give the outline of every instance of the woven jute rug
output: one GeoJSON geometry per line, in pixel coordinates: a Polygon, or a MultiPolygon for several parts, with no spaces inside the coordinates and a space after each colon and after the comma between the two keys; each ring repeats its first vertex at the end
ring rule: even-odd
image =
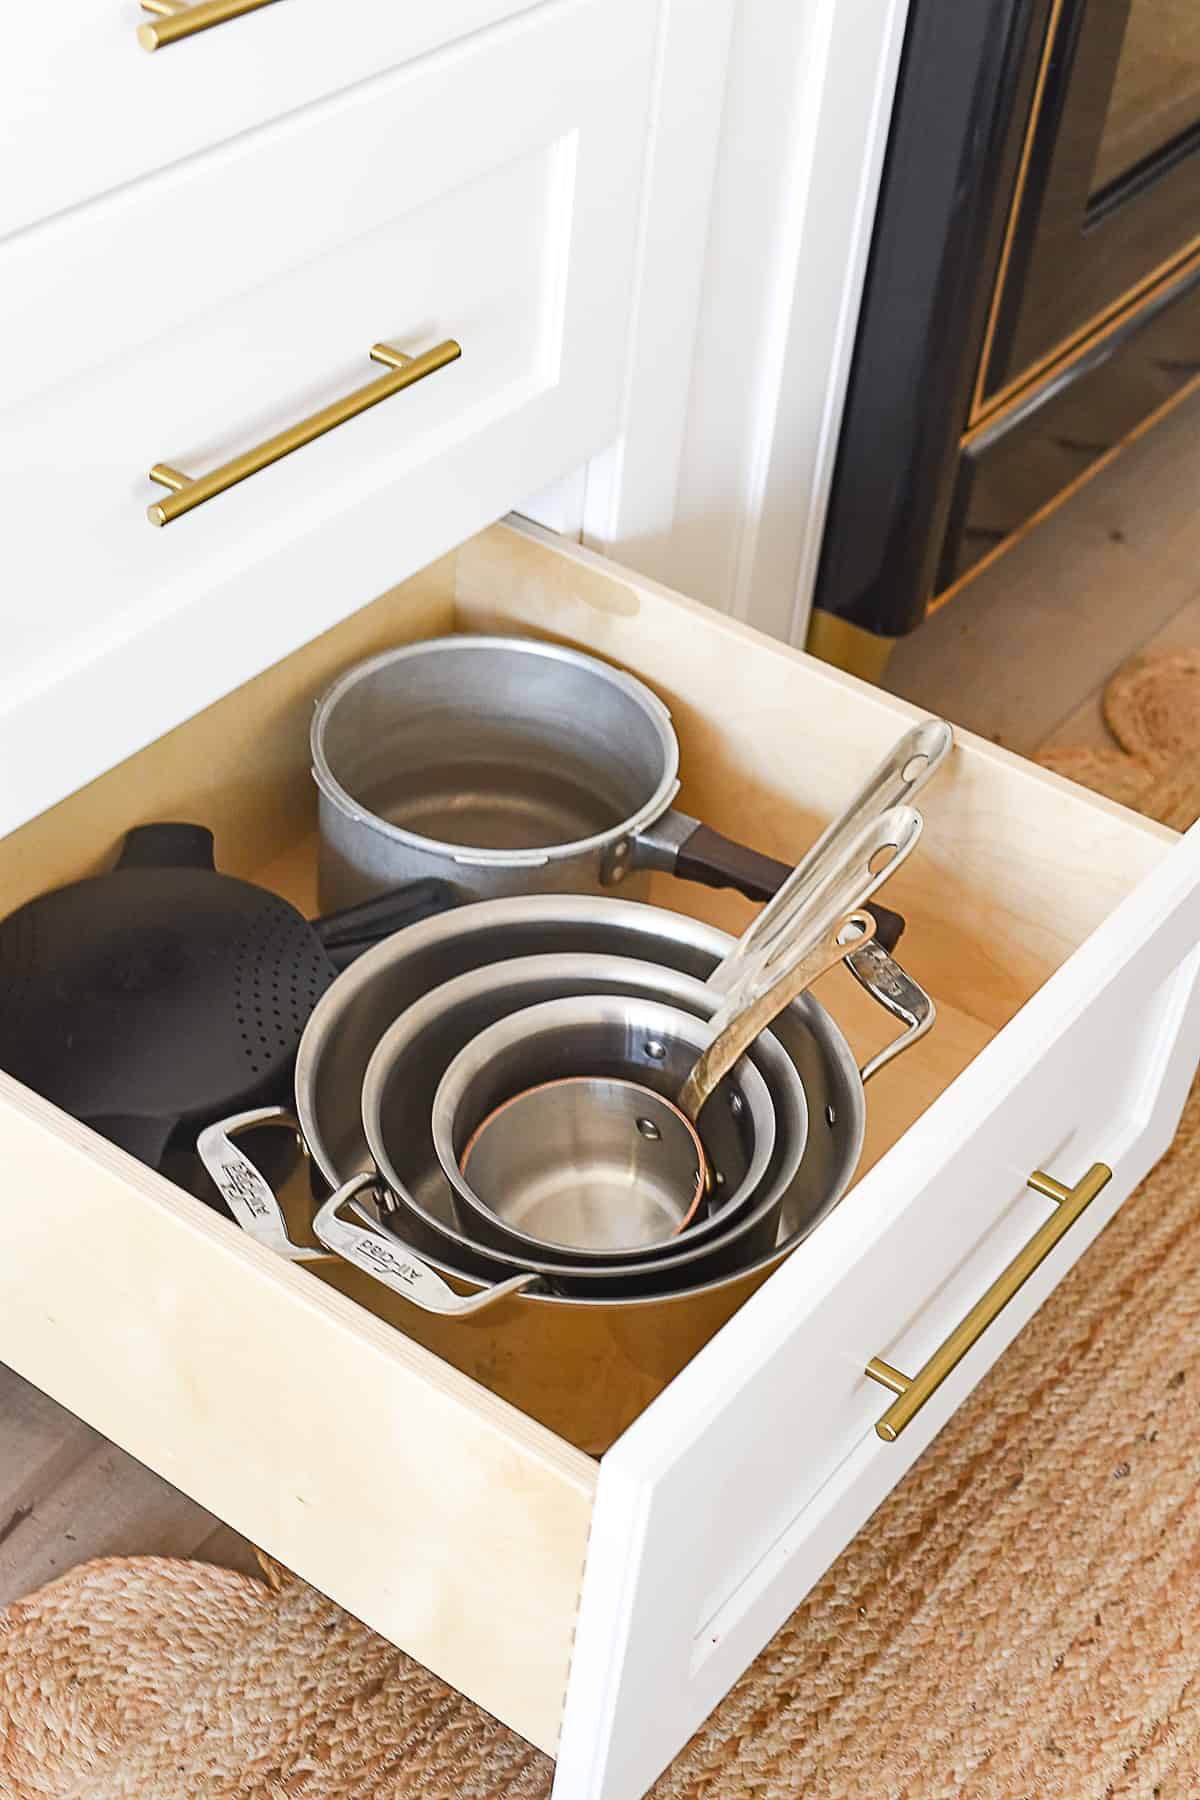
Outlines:
{"type": "MultiPolygon", "coordinates": [[[[654,1800],[1136,1800],[1200,1800],[1200,1085],[1172,1148],[653,1790],[654,1800]]],[[[0,1615],[0,1796],[14,1800],[545,1800],[553,1777],[548,1760],[305,1585],[284,1576],[276,1587],[196,1564],[145,1557],[88,1563],[0,1615]]],[[[1200,814],[1200,781],[1188,792],[1178,744],[1167,753],[1152,737],[1136,750],[1168,784],[1175,821],[1200,814]]],[[[1138,719],[1158,716],[1143,699],[1138,719]]]]}

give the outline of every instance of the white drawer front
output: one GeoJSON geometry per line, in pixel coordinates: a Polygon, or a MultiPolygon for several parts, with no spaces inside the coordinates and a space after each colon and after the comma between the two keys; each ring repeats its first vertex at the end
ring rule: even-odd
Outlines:
{"type": "Polygon", "coordinates": [[[524,0],[442,0],[438,6],[401,5],[394,0],[356,0],[352,8],[333,0],[283,0],[188,37],[149,56],[138,43],[138,26],[156,22],[135,0],[59,0],[58,5],[13,7],[5,20],[5,54],[0,66],[0,113],[9,156],[19,145],[19,171],[0,185],[0,236],[16,230],[346,86],[521,10],[524,0]]]}
{"type": "Polygon", "coordinates": [[[0,252],[9,323],[0,357],[0,443],[9,580],[2,605],[7,654],[0,676],[0,831],[9,829],[333,623],[601,447],[617,430],[654,19],[638,0],[574,0],[481,37],[13,242],[0,252]],[[145,509],[166,493],[147,479],[157,461],[200,476],[381,374],[367,353],[378,340],[415,354],[451,337],[463,345],[460,359],[158,530],[145,509]]]}
{"type": "Polygon", "coordinates": [[[750,1301],[602,1461],[558,1770],[559,1792],[573,1800],[637,1800],[855,1533],[1170,1142],[1200,1053],[1200,830],[1198,826],[1153,877],[1105,924],[878,1165],[773,1281],[750,1301]],[[1096,1160],[1112,1166],[1113,1178],[894,1443],[875,1434],[893,1396],[863,1374],[867,1361],[879,1356],[912,1377],[1054,1209],[1025,1186],[1035,1168],[1073,1185],[1096,1160]]]}

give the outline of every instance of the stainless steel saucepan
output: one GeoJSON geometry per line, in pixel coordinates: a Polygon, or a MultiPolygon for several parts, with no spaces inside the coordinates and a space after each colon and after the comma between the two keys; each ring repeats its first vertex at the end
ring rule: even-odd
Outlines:
{"type": "MultiPolygon", "coordinates": [[[[453,1191],[455,1212],[465,1237],[519,1259],[573,1251],[581,1259],[612,1261],[654,1254],[671,1260],[671,1274],[705,1253],[708,1234],[726,1263],[746,1250],[742,1237],[768,1218],[774,1199],[763,1191],[735,1196],[681,1236],[648,1245],[640,1194],[622,1176],[589,1179],[590,1146],[604,1144],[601,1170],[608,1172],[613,1144],[635,1144],[645,1125],[639,1105],[648,1083],[678,1103],[673,1127],[668,1120],[658,1154],[675,1144],[684,1152],[681,1135],[698,1124],[710,1171],[722,1180],[721,1164],[708,1147],[708,1121],[725,1117],[708,1102],[776,1015],[874,929],[868,913],[846,911],[842,898],[870,885],[869,856],[876,834],[870,826],[860,869],[848,862],[841,885],[830,888],[807,936],[798,936],[769,981],[751,964],[744,965],[738,995],[722,995],[713,981],[707,1024],[680,1045],[678,1013],[627,993],[617,996],[570,995],[509,1011],[456,1053],[437,1086],[432,1109],[432,1134],[439,1161],[453,1191]]],[[[390,1039],[406,1030],[401,1019],[375,1051],[364,1094],[364,1124],[379,1160],[374,1121],[366,1099],[378,1063],[387,1066],[390,1039]]],[[[911,821],[910,848],[921,823],[912,809],[893,809],[911,821]]],[[[652,983],[658,971],[648,963],[644,980],[652,983]]]]}
{"type": "MultiPolygon", "coordinates": [[[[624,993],[599,996],[575,993],[510,1012],[471,1040],[449,1064],[434,1097],[431,1135],[451,1186],[458,1223],[470,1239],[524,1256],[568,1252],[590,1262],[659,1255],[672,1260],[716,1233],[723,1253],[743,1248],[734,1227],[766,1218],[760,1168],[734,1171],[716,1154],[712,1128],[750,1112],[753,1066],[742,1059],[766,1027],[742,1031],[743,1013],[721,1032],[716,1016],[702,1022],[672,1006],[624,993]]],[[[849,948],[831,935],[827,953],[806,959],[812,972],[826,972],[849,948]]],[[[780,1011],[810,984],[788,970],[776,998],[780,1011]]],[[[863,912],[850,917],[869,936],[874,923],[863,912]]],[[[776,1123],[770,1111],[765,1149],[773,1147],[776,1123]]],[[[804,1143],[793,1144],[798,1167],[804,1143]]]]}
{"type": "MultiPolygon", "coordinates": [[[[748,849],[672,807],[679,787],[679,748],[667,708],[642,682],[596,658],[532,638],[466,635],[429,640],[386,652],[344,673],[317,705],[311,729],[312,768],[319,791],[322,905],[343,906],[420,875],[443,877],[468,900],[538,892],[605,892],[619,884],[639,898],[648,872],[656,869],[765,900],[793,873],[788,865],[748,849]]],[[[941,721],[927,721],[910,731],[876,773],[864,803],[877,809],[909,801],[937,767],[950,745],[950,731],[941,721]]],[[[878,941],[894,948],[901,921],[878,909],[878,941]]]]}
{"type": "MultiPolygon", "coordinates": [[[[707,1038],[706,1019],[720,1001],[691,975],[633,958],[563,954],[510,960],[459,976],[412,1007],[384,1034],[367,1070],[362,1091],[362,1126],[380,1187],[386,1189],[385,1229],[412,1247],[424,1243],[454,1261],[483,1252],[503,1280],[530,1270],[563,1291],[598,1297],[688,1284],[700,1259],[712,1270],[724,1262],[723,1233],[743,1223],[751,1208],[763,1226],[760,1244],[772,1239],[771,1214],[800,1167],[809,1127],[803,1083],[779,1042],[765,1033],[704,1122],[705,1155],[738,1191],[736,1207],[712,1225],[671,1243],[600,1251],[513,1239],[504,1228],[462,1216],[439,1157],[433,1122],[437,1088],[457,1055],[489,1031],[550,1003],[600,1006],[600,1020],[581,1034],[584,1052],[599,1049],[602,1070],[629,1005],[650,1006],[660,1029],[657,1039],[621,1044],[620,1068],[658,1094],[677,1090],[707,1038]]],[[[338,1250],[360,1226],[342,1228],[342,1195],[326,1208],[317,1235],[338,1250]]],[[[503,1084],[508,1072],[502,1055],[496,1072],[503,1084]]]]}

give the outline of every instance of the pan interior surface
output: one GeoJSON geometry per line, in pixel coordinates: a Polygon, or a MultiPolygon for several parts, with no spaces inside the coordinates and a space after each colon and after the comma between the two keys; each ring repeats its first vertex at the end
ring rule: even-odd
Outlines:
{"type": "Polygon", "coordinates": [[[446,640],[364,666],[335,691],[320,725],[320,748],[332,778],[354,802],[388,824],[438,842],[480,850],[534,850],[572,843],[611,831],[646,806],[662,785],[669,761],[662,721],[633,687],[598,665],[543,652],[538,645],[466,638],[446,640]]]}
{"type": "Polygon", "coordinates": [[[704,1158],[694,1131],[674,1106],[653,1091],[632,1082],[599,1077],[555,1080],[524,1091],[498,1107],[476,1131],[462,1156],[462,1174],[482,1202],[509,1226],[543,1242],[586,1251],[629,1249],[663,1242],[681,1231],[699,1200],[704,1184],[704,1158]]]}

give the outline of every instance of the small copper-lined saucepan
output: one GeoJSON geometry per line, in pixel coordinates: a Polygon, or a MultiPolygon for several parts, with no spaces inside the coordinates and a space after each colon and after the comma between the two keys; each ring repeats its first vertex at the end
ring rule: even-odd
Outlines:
{"type": "MultiPolygon", "coordinates": [[[[722,1082],[697,1133],[679,1112],[674,1100],[710,1036],[706,1017],[718,1003],[702,983],[633,959],[574,955],[525,958],[463,976],[411,1010],[384,1035],[368,1067],[363,1089],[363,1123],[372,1153],[400,1222],[407,1216],[452,1235],[461,1248],[517,1258],[526,1266],[601,1286],[656,1274],[675,1243],[697,1256],[751,1209],[772,1210],[800,1166],[809,1126],[803,1081],[769,1032],[722,1082]],[[582,1053],[598,1076],[636,1086],[643,1099],[632,1124],[637,1143],[624,1148],[633,1166],[621,1174],[621,1150],[613,1143],[597,1147],[595,1174],[615,1204],[605,1249],[602,1229],[578,1249],[569,1230],[545,1237],[464,1208],[442,1174],[432,1123],[432,1102],[442,1075],[461,1051],[484,1042],[490,1030],[519,1015],[526,1019],[563,1002],[569,1015],[528,1046],[520,1034],[511,1051],[489,1038],[462,1115],[482,1118],[510,1096],[558,1077],[582,1053]],[[619,1216],[641,1208],[640,1244],[618,1232],[619,1216]],[[623,1022],[631,1005],[651,1028],[631,1036],[623,1022]],[[702,1184],[710,1167],[723,1178],[710,1196],[702,1184]],[[429,1139],[427,1157],[413,1155],[414,1132],[429,1139]],[[696,1221],[681,1237],[674,1235],[690,1210],[696,1221]],[[636,1118],[663,1135],[638,1132],[636,1118]],[[594,1006],[586,1022],[572,1015],[594,1006]]],[[[585,1201],[564,1191],[558,1198],[569,1207],[585,1201]]]]}
{"type": "Polygon", "coordinates": [[[734,1190],[726,1170],[707,1155],[698,1126],[710,1109],[745,1105],[744,1089],[755,1073],[744,1054],[774,1018],[819,976],[872,936],[871,915],[856,913],[837,919],[818,943],[800,939],[766,991],[728,997],[713,1020],[700,1021],[668,1005],[631,995],[567,996],[510,1014],[472,1040],[449,1065],[436,1093],[433,1112],[433,1142],[454,1190],[456,1211],[470,1236],[511,1249],[563,1250],[612,1258],[692,1242],[696,1236],[732,1227],[739,1216],[766,1218],[765,1196],[744,1179],[734,1190]],[[675,1069],[665,1095],[646,1086],[645,1071],[675,1069]]]}
{"type": "Polygon", "coordinates": [[[638,1249],[662,1243],[690,1225],[708,1190],[708,1162],[697,1128],[672,1101],[625,1077],[556,1078],[526,1090],[500,1105],[471,1136],[460,1160],[461,1173],[483,1193],[503,1192],[511,1209],[509,1216],[531,1238],[572,1249],[638,1249]]]}
{"type": "Polygon", "coordinates": [[[708,1039],[706,1022],[672,1005],[644,996],[596,993],[551,999],[501,1020],[469,1045],[447,1086],[455,1116],[480,1121],[458,1156],[464,1175],[454,1205],[465,1231],[486,1243],[608,1258],[664,1249],[701,1214],[710,1227],[749,1205],[761,1188],[777,1137],[774,1109],[761,1073],[748,1061],[731,1074],[714,1106],[724,1129],[709,1133],[712,1160],[695,1124],[679,1109],[674,1095],[708,1039]],[[498,1198],[481,1220],[477,1205],[462,1206],[462,1192],[498,1198]],[[586,1078],[558,1073],[581,1065],[591,1071],[586,1078]]]}

